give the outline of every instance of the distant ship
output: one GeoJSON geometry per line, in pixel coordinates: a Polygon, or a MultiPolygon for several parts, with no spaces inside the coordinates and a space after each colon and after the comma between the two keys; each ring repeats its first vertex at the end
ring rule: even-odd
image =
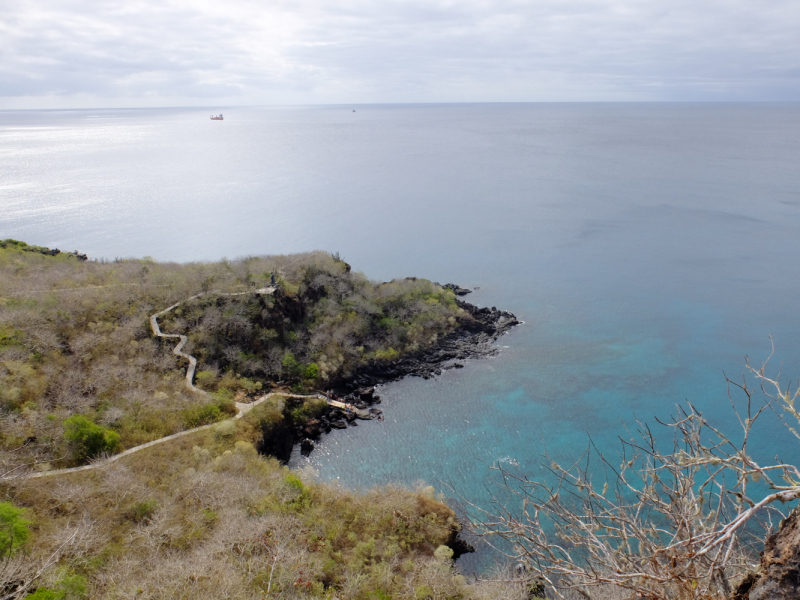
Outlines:
{"type": "Polygon", "coordinates": [[[216,116],[213,115],[209,118],[212,120],[220,120],[220,121],[224,120],[222,114],[220,114],[216,116]]]}

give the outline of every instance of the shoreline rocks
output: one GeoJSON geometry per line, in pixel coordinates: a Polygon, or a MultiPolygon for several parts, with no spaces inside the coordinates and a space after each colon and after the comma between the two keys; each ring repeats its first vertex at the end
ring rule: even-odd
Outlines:
{"type": "MultiPolygon", "coordinates": [[[[413,376],[429,379],[441,374],[446,370],[464,368],[463,360],[474,358],[485,358],[496,355],[499,351],[494,342],[502,335],[520,323],[514,314],[495,308],[481,308],[457,299],[458,306],[470,316],[461,321],[459,328],[439,340],[433,346],[390,362],[373,361],[362,366],[350,376],[333,382],[328,391],[334,398],[352,406],[350,412],[330,405],[318,419],[312,419],[295,431],[295,441],[307,440],[311,442],[318,440],[323,433],[329,433],[334,429],[345,429],[349,426],[357,426],[356,420],[382,420],[382,411],[373,407],[381,403],[381,398],[376,393],[375,386],[413,376]]],[[[305,457],[313,451],[313,445],[306,444],[300,451],[305,457]]],[[[454,284],[446,284],[447,289],[465,290],[454,284]]]]}
{"type": "Polygon", "coordinates": [[[439,284],[443,288],[452,290],[457,296],[465,296],[473,291],[466,288],[462,288],[456,284],[449,283],[443,285],[439,284]]]}
{"type": "Polygon", "coordinates": [[[463,320],[460,327],[438,341],[431,347],[389,362],[373,361],[362,366],[349,377],[336,382],[331,388],[334,393],[347,397],[358,395],[363,401],[367,398],[360,395],[362,390],[376,385],[398,380],[408,376],[417,376],[425,379],[442,374],[443,370],[454,368],[463,368],[464,364],[457,362],[447,365],[451,361],[460,361],[471,358],[485,358],[498,354],[498,349],[493,342],[520,322],[511,312],[499,310],[495,307],[487,308],[480,308],[468,303],[457,300],[458,306],[467,312],[471,318],[463,320]]]}

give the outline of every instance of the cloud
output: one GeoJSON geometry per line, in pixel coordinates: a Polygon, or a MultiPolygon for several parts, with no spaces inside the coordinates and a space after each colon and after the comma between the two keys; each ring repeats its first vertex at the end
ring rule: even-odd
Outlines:
{"type": "Polygon", "coordinates": [[[800,5],[794,0],[704,0],[572,0],[502,1],[431,0],[225,1],[150,0],[116,1],[35,0],[7,4],[0,15],[0,106],[41,105],[66,106],[76,102],[154,104],[170,101],[189,104],[263,103],[592,100],[800,100],[800,5]]]}

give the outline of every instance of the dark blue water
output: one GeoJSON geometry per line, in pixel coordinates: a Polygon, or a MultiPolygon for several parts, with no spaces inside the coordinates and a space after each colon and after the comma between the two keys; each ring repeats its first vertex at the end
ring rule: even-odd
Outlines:
{"type": "MultiPolygon", "coordinates": [[[[526,322],[501,340],[502,353],[431,381],[411,379],[384,388],[385,423],[368,423],[328,437],[310,460],[322,477],[353,486],[424,481],[479,503],[486,501],[487,465],[500,461],[533,473],[544,447],[563,460],[582,452],[590,434],[600,447],[611,450],[636,418],[669,417],[676,403],[691,401],[730,431],[734,431],[723,375],[739,376],[748,353],[757,364],[769,354],[772,333],[785,380],[800,377],[800,235],[800,105],[553,105],[365,106],[227,110],[225,122],[211,122],[204,110],[0,112],[0,235],[103,257],[149,255],[161,260],[192,260],[321,249],[338,251],[358,269],[379,280],[412,275],[479,288],[470,301],[511,310],[526,322]]],[[[758,456],[796,455],[795,447],[773,422],[761,429],[758,456]]]]}

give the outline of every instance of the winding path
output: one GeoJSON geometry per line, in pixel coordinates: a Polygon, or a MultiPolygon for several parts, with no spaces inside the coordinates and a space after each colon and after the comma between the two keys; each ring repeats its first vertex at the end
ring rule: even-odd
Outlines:
{"type": "MultiPolygon", "coordinates": [[[[132,448],[112,456],[98,460],[90,464],[78,467],[60,469],[33,473],[21,476],[20,479],[32,479],[96,469],[105,466],[125,457],[144,449],[204,430],[214,427],[221,422],[211,424],[198,427],[167,436],[132,448]]],[[[234,403],[239,413],[230,420],[237,420],[241,418],[259,404],[274,396],[301,398],[315,398],[326,399],[325,396],[319,394],[303,395],[274,392],[269,392],[251,403],[234,403]]]]}
{"type": "MultiPolygon", "coordinates": [[[[208,294],[212,294],[224,296],[234,296],[247,295],[252,293],[270,295],[276,291],[276,285],[255,290],[242,292],[225,293],[217,291],[200,293],[190,297],[150,316],[150,325],[155,336],[163,338],[176,338],[180,341],[173,349],[172,353],[189,360],[189,365],[184,379],[188,390],[209,398],[209,393],[194,386],[193,381],[197,362],[196,358],[182,351],[188,340],[187,335],[177,334],[163,334],[156,318],[173,310],[184,303],[208,294]]],[[[38,478],[95,469],[109,464],[129,455],[149,447],[213,427],[219,423],[213,423],[177,433],[134,447],[123,452],[80,467],[67,468],[28,474],[20,477],[26,479],[38,478]]],[[[250,403],[244,403],[236,402],[237,413],[233,420],[239,419],[250,411],[257,405],[274,396],[305,398],[310,397],[325,398],[318,394],[306,395],[288,394],[277,392],[271,392],[250,403]]]]}
{"type": "Polygon", "coordinates": [[[211,292],[202,292],[177,303],[161,311],[150,316],[150,322],[151,328],[155,336],[163,338],[178,338],[179,342],[172,351],[175,355],[185,358],[190,362],[186,372],[185,381],[187,388],[194,393],[208,397],[208,393],[194,386],[193,381],[197,362],[196,358],[183,352],[182,349],[188,341],[188,336],[180,334],[165,334],[161,332],[157,319],[160,316],[170,312],[184,303],[208,294],[213,294],[223,296],[238,296],[251,294],[253,293],[265,295],[272,295],[275,291],[277,286],[271,286],[251,291],[229,293],[225,293],[217,291],[211,292]]]}

